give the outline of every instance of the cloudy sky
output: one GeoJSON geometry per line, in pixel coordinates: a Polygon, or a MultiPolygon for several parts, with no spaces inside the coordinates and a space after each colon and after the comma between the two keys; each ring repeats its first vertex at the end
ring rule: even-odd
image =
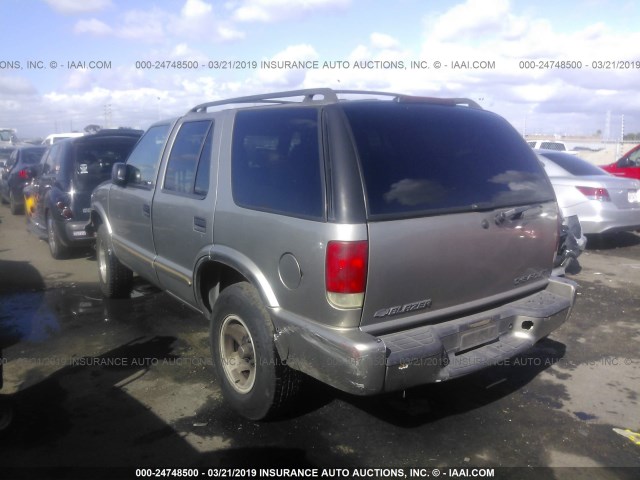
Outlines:
{"type": "Polygon", "coordinates": [[[311,87],[379,90],[435,96],[468,97],[504,116],[522,133],[589,135],[599,131],[615,140],[623,132],[640,132],[640,3],[632,0],[531,1],[515,0],[226,0],[1,0],[0,37],[4,46],[0,61],[0,126],[17,128],[19,137],[45,136],[50,133],[81,129],[88,124],[145,128],[158,119],[179,115],[200,102],[242,95],[311,87]],[[303,68],[287,68],[286,62],[304,62],[303,68]]]}

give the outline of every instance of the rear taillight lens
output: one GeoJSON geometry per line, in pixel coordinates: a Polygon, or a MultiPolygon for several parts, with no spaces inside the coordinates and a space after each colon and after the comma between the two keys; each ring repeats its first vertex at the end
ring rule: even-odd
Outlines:
{"type": "Polygon", "coordinates": [[[24,169],[21,169],[18,173],[18,177],[25,180],[29,180],[31,177],[28,170],[24,169]]]}
{"type": "Polygon", "coordinates": [[[330,241],[327,246],[326,261],[326,288],[329,301],[335,306],[341,308],[360,308],[363,304],[367,276],[368,258],[368,241],[330,241]]]}
{"type": "Polygon", "coordinates": [[[611,201],[608,191],[604,188],[588,187],[580,186],[575,187],[584,195],[591,200],[595,200],[603,202],[611,201]]]}
{"type": "Polygon", "coordinates": [[[69,206],[64,202],[60,201],[56,203],[56,207],[57,207],[62,217],[66,218],[64,219],[69,219],[73,218],[73,213],[69,206]]]}

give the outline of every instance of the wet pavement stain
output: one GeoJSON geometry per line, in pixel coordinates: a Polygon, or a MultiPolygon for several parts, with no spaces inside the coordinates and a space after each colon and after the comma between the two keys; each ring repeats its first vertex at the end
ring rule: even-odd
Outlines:
{"type": "Polygon", "coordinates": [[[574,412],[574,415],[581,420],[593,420],[598,418],[596,415],[590,414],[583,412],[574,412]]]}

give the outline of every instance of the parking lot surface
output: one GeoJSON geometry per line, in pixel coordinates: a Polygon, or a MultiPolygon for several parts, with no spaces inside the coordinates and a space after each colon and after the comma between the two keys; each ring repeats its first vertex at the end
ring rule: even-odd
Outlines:
{"type": "Polygon", "coordinates": [[[622,233],[605,239],[592,239],[577,268],[567,276],[579,284],[577,304],[569,321],[526,354],[464,379],[414,389],[401,393],[368,398],[352,397],[310,380],[295,412],[282,420],[255,424],[237,416],[223,403],[210,360],[207,320],[140,280],[130,300],[105,301],[98,290],[96,263],[90,250],[63,261],[52,260],[46,243],[25,232],[24,216],[12,216],[6,206],[0,207],[0,320],[11,328],[13,343],[4,349],[4,384],[0,399],[13,405],[13,422],[0,433],[0,470],[12,476],[48,477],[52,466],[62,479],[77,472],[94,477],[135,476],[135,468],[200,468],[203,475],[226,473],[225,468],[346,468],[352,478],[361,469],[390,469],[385,471],[361,471],[373,479],[399,473],[427,478],[437,467],[445,478],[465,469],[495,469],[495,478],[540,478],[542,466],[547,478],[637,478],[640,471],[640,429],[640,234],[622,233]]]}

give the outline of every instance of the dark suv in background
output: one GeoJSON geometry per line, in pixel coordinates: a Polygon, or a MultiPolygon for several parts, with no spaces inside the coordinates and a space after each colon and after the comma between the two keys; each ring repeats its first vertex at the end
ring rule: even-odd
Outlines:
{"type": "Polygon", "coordinates": [[[15,149],[11,154],[4,168],[0,168],[0,196],[3,203],[7,202],[10,206],[11,213],[15,215],[22,212],[24,205],[23,188],[32,180],[32,176],[34,172],[32,168],[40,163],[42,157],[47,147],[39,146],[22,146],[15,149]]]}
{"type": "Polygon", "coordinates": [[[29,188],[30,194],[35,196],[35,206],[33,214],[27,217],[31,231],[47,240],[53,257],[58,259],[66,257],[74,247],[86,246],[95,240],[88,236],[84,228],[89,218],[91,192],[101,183],[110,179],[113,163],[124,162],[143,132],[127,129],[114,130],[102,130],[95,134],[60,141],[55,143],[47,149],[39,165],[33,171],[35,178],[29,188]]]}
{"type": "Polygon", "coordinates": [[[92,196],[90,232],[96,232],[99,282],[107,297],[129,297],[133,271],[209,317],[211,349],[223,396],[240,414],[255,420],[275,415],[291,402],[300,386],[301,372],[353,395],[372,395],[457,378],[524,352],[568,319],[575,297],[574,283],[550,276],[561,222],[553,189],[533,151],[507,121],[466,99],[436,99],[393,94],[316,89],[246,97],[201,104],[176,121],[159,122],[148,129],[125,164],[114,164],[112,182],[100,185],[92,196]]]}

